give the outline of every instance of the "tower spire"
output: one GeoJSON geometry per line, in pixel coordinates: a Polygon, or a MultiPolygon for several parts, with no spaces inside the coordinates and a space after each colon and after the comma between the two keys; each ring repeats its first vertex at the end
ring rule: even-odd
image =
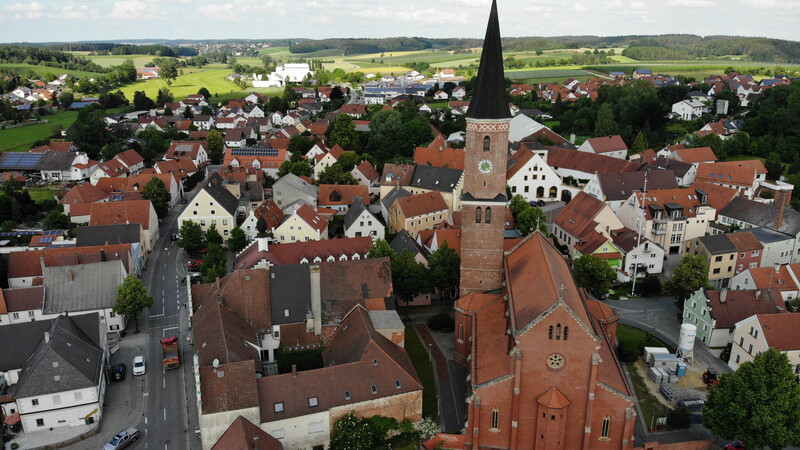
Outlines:
{"type": "Polygon", "coordinates": [[[496,0],[493,0],[484,41],[479,68],[473,91],[473,97],[465,117],[479,119],[497,119],[510,118],[510,113],[505,94],[505,82],[501,41],[496,0]]]}

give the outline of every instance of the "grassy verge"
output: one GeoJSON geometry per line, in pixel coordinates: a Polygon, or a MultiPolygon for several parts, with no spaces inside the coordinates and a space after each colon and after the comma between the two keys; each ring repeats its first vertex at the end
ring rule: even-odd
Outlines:
{"type": "Polygon", "coordinates": [[[43,202],[47,200],[53,200],[56,193],[60,189],[50,189],[32,188],[27,190],[31,198],[34,202],[38,204],[43,202]]]}
{"type": "Polygon", "coordinates": [[[412,326],[405,327],[405,348],[423,385],[423,404],[422,413],[424,417],[432,417],[434,418],[438,416],[438,406],[436,388],[435,376],[432,364],[426,351],[415,330],[412,326]]]}

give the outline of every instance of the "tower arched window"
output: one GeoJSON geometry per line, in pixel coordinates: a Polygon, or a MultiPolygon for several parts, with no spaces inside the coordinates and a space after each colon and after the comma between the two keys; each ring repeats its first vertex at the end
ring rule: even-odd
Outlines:
{"type": "Polygon", "coordinates": [[[603,438],[608,439],[609,435],[611,419],[609,415],[605,416],[602,423],[601,434],[601,438],[603,438]]]}
{"type": "Polygon", "coordinates": [[[475,218],[475,222],[477,223],[481,223],[482,215],[482,209],[481,207],[477,207],[476,209],[475,218]]]}
{"type": "Polygon", "coordinates": [[[492,215],[492,211],[490,207],[487,207],[485,213],[485,223],[489,224],[490,222],[491,224],[492,215]]]}
{"type": "Polygon", "coordinates": [[[563,332],[563,340],[567,340],[568,338],[568,326],[565,326],[563,332]]]}
{"type": "Polygon", "coordinates": [[[498,429],[499,421],[499,409],[495,406],[492,411],[491,426],[492,429],[498,429]]]}
{"type": "Polygon", "coordinates": [[[559,324],[557,324],[556,331],[556,340],[560,340],[561,338],[561,325],[559,324]]]}
{"type": "Polygon", "coordinates": [[[463,342],[464,336],[464,326],[463,322],[459,322],[458,335],[458,340],[462,342],[463,342]]]}
{"type": "Polygon", "coordinates": [[[491,145],[491,140],[489,136],[485,136],[483,142],[483,150],[486,151],[490,151],[491,145]]]}
{"type": "Polygon", "coordinates": [[[551,324],[549,327],[548,339],[551,340],[553,339],[553,327],[551,324]]]}

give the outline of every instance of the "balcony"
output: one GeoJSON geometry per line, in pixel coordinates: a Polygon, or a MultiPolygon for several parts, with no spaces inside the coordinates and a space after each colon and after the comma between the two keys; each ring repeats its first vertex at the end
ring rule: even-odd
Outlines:
{"type": "Polygon", "coordinates": [[[654,235],[666,235],[667,233],[667,223],[664,219],[664,221],[654,221],[651,231],[654,235]]]}

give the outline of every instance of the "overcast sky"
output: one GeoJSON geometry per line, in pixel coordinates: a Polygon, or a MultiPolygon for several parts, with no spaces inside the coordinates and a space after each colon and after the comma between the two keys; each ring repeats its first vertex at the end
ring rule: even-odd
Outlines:
{"type": "MultiPolygon", "coordinates": [[[[491,0],[408,0],[401,2],[350,0],[312,0],[305,2],[286,0],[38,0],[34,1],[0,0],[0,42],[178,38],[203,39],[239,38],[263,39],[282,38],[375,37],[410,36],[435,37],[483,37],[491,0]]],[[[614,35],[684,33],[704,35],[725,34],[800,40],[800,0],[573,0],[569,2],[546,0],[498,0],[502,36],[614,35]]]]}

